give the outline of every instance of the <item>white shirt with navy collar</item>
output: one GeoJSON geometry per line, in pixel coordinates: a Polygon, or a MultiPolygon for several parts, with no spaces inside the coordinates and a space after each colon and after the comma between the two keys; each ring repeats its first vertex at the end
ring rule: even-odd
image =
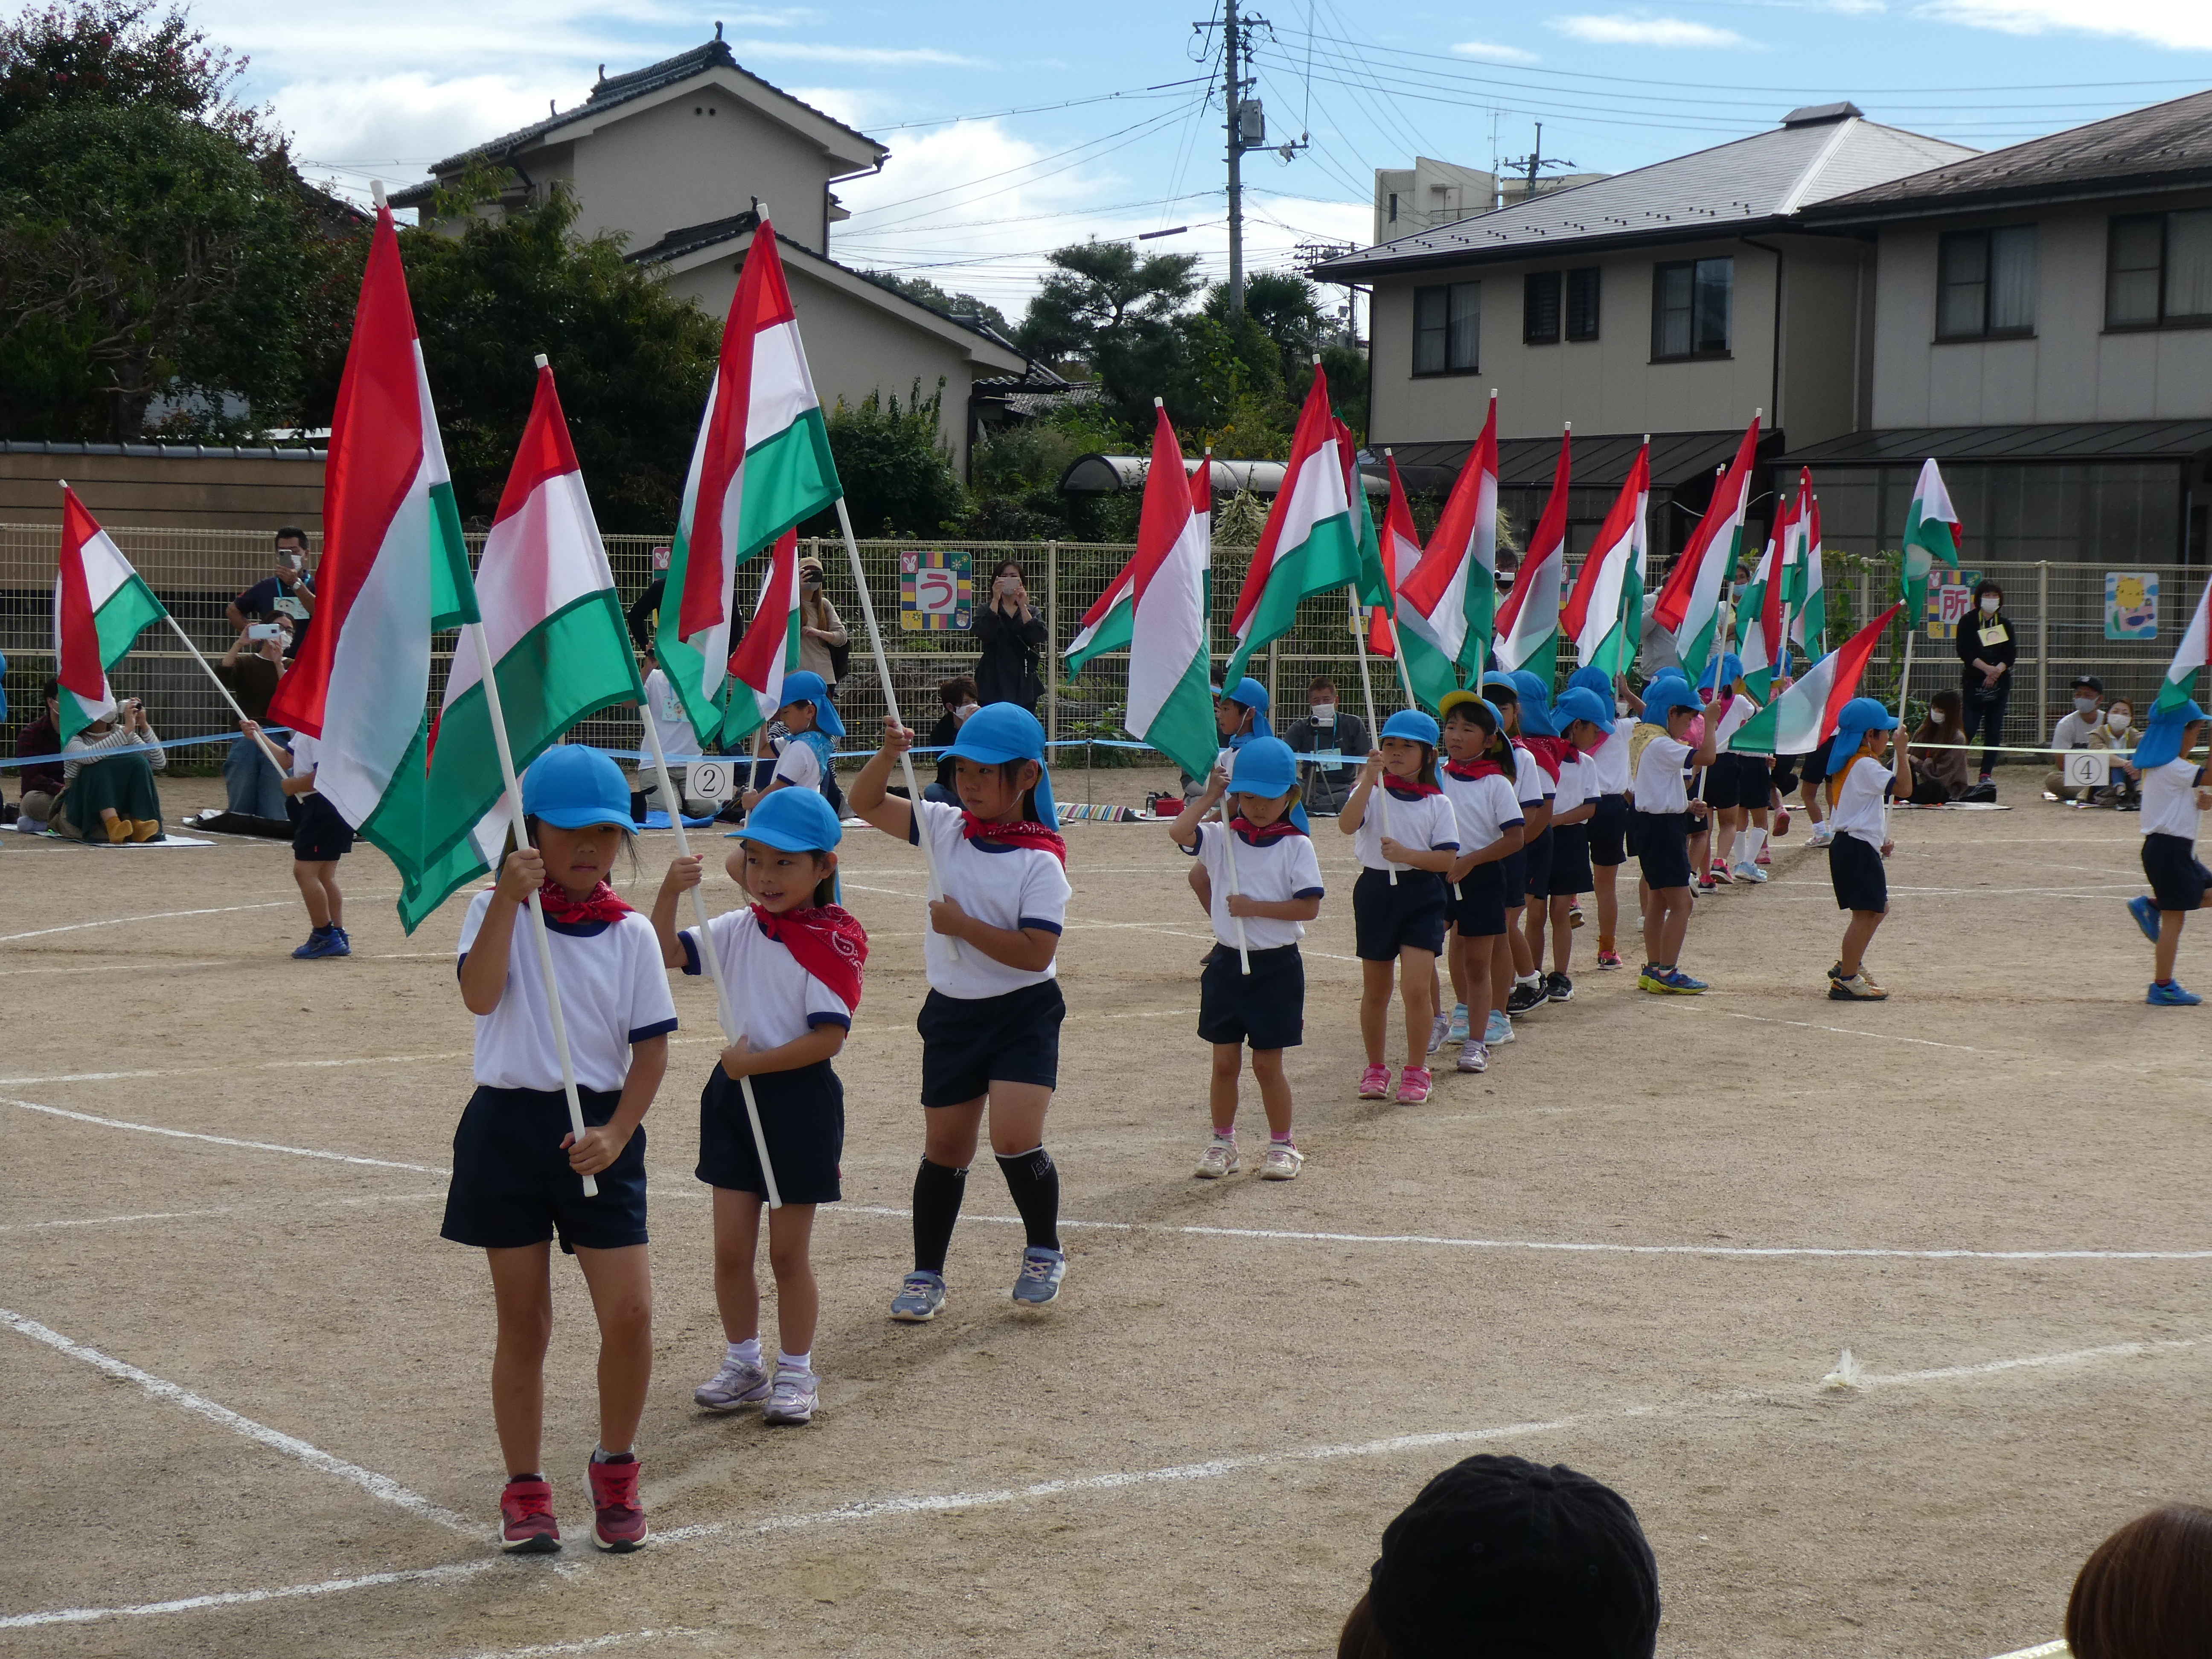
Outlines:
{"type": "MultiPolygon", "coordinates": [[[[826,984],[806,970],[783,943],[769,938],[750,905],[712,917],[707,925],[738,1031],[757,1052],[793,1042],[815,1026],[831,1024],[849,1030],[852,1013],[842,998],[826,984]]],[[[683,972],[694,976],[703,972],[697,928],[688,928],[678,934],[685,958],[683,972]]]]}
{"type": "MultiPolygon", "coordinates": [[[[658,938],[646,916],[633,910],[612,921],[559,922],[548,920],[550,950],[577,1084],[586,1090],[619,1091],[628,1074],[632,1043],[676,1030],[678,1023],[658,938]]],[[[564,1087],[540,963],[527,914],[517,914],[511,935],[506,988],[494,1012],[476,1018],[474,1073],[477,1083],[495,1087],[556,1091],[564,1087]]],[[[474,896],[460,930],[458,959],[465,962],[496,890],[487,888],[474,896]]]]}
{"type": "MultiPolygon", "coordinates": [[[[945,803],[914,801],[910,841],[927,834],[938,872],[948,896],[955,898],[968,915],[992,927],[1015,932],[1034,928],[1057,933],[1064,932],[1066,906],[1072,890],[1060,860],[1048,850],[966,838],[963,810],[945,803]]],[[[993,960],[969,945],[952,951],[954,941],[930,928],[924,936],[925,966],[929,986],[948,997],[975,1000],[1002,995],[1056,978],[1057,958],[1036,972],[1016,969],[993,960]]]]}
{"type": "MultiPolygon", "coordinates": [[[[1240,835],[1235,850],[1235,891],[1249,898],[1268,902],[1325,896],[1325,889],[1316,849],[1306,834],[1289,833],[1255,842],[1240,835]]],[[[1226,908],[1231,892],[1225,842],[1231,827],[1218,821],[1200,823],[1197,847],[1183,849],[1195,856],[1209,874],[1212,926],[1218,941],[1233,946],[1238,942],[1237,921],[1226,908]]],[[[1265,950],[1295,945],[1304,936],[1302,922],[1276,918],[1243,918],[1243,942],[1249,950],[1265,950]]]]}

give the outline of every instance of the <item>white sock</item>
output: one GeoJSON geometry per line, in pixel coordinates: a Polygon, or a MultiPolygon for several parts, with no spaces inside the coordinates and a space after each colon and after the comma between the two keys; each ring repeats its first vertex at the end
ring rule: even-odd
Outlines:
{"type": "Polygon", "coordinates": [[[1534,987],[1542,983],[1542,975],[1538,972],[1532,972],[1525,975],[1516,975],[1515,985],[1521,987],[1534,987]]]}
{"type": "Polygon", "coordinates": [[[1738,862],[1744,864],[1754,864],[1766,832],[1753,827],[1744,833],[1738,862]]]}
{"type": "Polygon", "coordinates": [[[740,1342],[726,1343],[726,1355],[729,1361],[742,1363],[757,1367],[761,1364],[762,1350],[761,1339],[757,1335],[740,1342]]]}
{"type": "Polygon", "coordinates": [[[811,1350],[796,1355],[780,1350],[777,1358],[777,1371],[781,1372],[811,1373],[811,1350]]]}

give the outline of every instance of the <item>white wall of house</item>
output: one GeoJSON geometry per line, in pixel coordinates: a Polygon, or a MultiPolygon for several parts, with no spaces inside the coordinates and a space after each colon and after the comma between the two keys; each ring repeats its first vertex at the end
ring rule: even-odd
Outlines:
{"type": "Polygon", "coordinates": [[[667,232],[747,211],[756,196],[767,204],[780,233],[818,252],[826,252],[826,159],[819,147],[756,112],[727,92],[709,84],[642,111],[619,110],[592,135],[574,143],[572,182],[586,217],[577,228],[586,235],[605,229],[625,232],[633,247],[649,245],[667,232]]]}
{"type": "Polygon", "coordinates": [[[1880,428],[2149,420],[2212,417],[2212,329],[2199,327],[2108,332],[2105,327],[2108,223],[2113,214],[2203,206],[2212,196],[2049,208],[1882,228],[1878,246],[1871,426],[1880,428]],[[1942,230],[2026,224],[2038,226],[2035,332],[2031,337],[1968,342],[1936,341],[1939,244],[1942,230]]]}

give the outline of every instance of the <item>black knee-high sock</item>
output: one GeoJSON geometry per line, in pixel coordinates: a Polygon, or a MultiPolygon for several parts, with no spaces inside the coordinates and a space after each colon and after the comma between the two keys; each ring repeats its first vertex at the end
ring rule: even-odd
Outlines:
{"type": "Polygon", "coordinates": [[[963,1200],[968,1170],[939,1165],[925,1158],[919,1166],[913,1193],[913,1225],[915,1270],[943,1273],[951,1237],[963,1200]]]}
{"type": "Polygon", "coordinates": [[[1058,1251],[1060,1248],[1057,1229],[1060,1184],[1056,1168],[1048,1152],[1041,1146],[1030,1152],[1012,1157],[999,1156],[997,1159],[1027,1232],[1027,1244],[1031,1247],[1058,1251]]]}

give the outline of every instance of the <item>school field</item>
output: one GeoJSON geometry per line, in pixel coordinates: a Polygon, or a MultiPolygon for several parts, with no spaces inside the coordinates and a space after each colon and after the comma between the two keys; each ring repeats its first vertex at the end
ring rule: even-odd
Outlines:
{"type": "MultiPolygon", "coordinates": [[[[1048,1141],[1063,1170],[1071,1272],[1056,1306],[1017,1314],[1008,1299],[1021,1239],[988,1158],[975,1172],[939,1322],[895,1327],[884,1311],[908,1260],[906,1206],[916,1158],[921,868],[913,849],[860,830],[847,842],[848,901],[874,934],[866,1000],[845,1057],[848,1200],[818,1224],[823,1413],[803,1431],[698,1413],[690,1396],[719,1356],[694,1103],[717,1041],[705,982],[681,980],[671,1079],[649,1120],[658,1368],[640,1447],[654,1542],[626,1559],[591,1549],[580,1465],[592,1442],[590,1310],[572,1264],[558,1264],[547,1455],[570,1546],[560,1558],[501,1559],[491,1547],[501,1471],[486,1400],[491,1304],[481,1256],[436,1238],[452,1128],[469,1089],[469,1028],[450,966],[459,902],[404,937],[380,854],[347,861],[352,960],[291,962],[305,928],[282,845],[110,852],[1,836],[0,1435],[7,1443],[0,1647],[10,1655],[313,1659],[526,1655],[1328,1655],[1389,1519],[1437,1468],[1483,1449],[1574,1465],[1620,1487],[1642,1515],[1661,1564],[1666,1656],[1986,1659],[2055,1638],[2074,1571],[2108,1530],[2155,1503],[2212,1491],[2212,1231],[2205,1010],[2146,1009],[2149,950],[2120,908],[2140,888],[2136,819],[2036,804],[2007,812],[1899,812],[1890,920],[1869,960],[1895,1000],[1878,1007],[1824,1000],[1839,920],[1802,823],[1778,846],[1771,885],[1700,902],[1685,964],[1717,987],[1702,1000],[1650,998],[1581,963],[1575,1001],[1530,1018],[1486,1078],[1445,1076],[1425,1107],[1358,1103],[1348,840],[1319,825],[1331,896],[1308,939],[1307,1042],[1291,1063],[1308,1164],[1295,1183],[1197,1182],[1207,1054],[1192,1033],[1206,927],[1161,826],[1073,825],[1062,1079],[1048,1141]],[[1822,1389],[1846,1346],[1864,1372],[1855,1391],[1822,1389]]],[[[2180,976],[2212,991],[2212,925],[2185,944],[2180,976]]],[[[647,902],[671,839],[650,835],[631,896],[647,902]]],[[[211,779],[167,786],[172,815],[219,800],[211,779]]],[[[1147,774],[1098,774],[1100,798],[1139,800],[1147,774]]]]}

